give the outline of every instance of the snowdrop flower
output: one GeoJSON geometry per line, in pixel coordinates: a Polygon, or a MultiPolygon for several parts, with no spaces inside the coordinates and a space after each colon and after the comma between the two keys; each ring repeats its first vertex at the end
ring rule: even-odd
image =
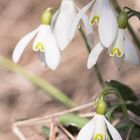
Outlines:
{"type": "MultiPolygon", "coordinates": [[[[57,41],[58,47],[59,45],[60,50],[64,50],[69,44],[73,38],[74,36],[74,34],[70,34],[71,29],[72,25],[72,23],[76,15],[79,10],[79,9],[74,2],[74,0],[62,0],[60,7],[55,14],[52,21],[52,25],[53,31],[57,41]]],[[[85,28],[86,32],[86,33],[89,43],[93,44],[92,43],[93,41],[93,37],[91,41],[91,36],[93,36],[93,32],[92,28],[88,25],[88,19],[84,14],[82,18],[85,28]]],[[[76,26],[76,28],[75,31],[77,28],[76,26]]]]}
{"type": "Polygon", "coordinates": [[[119,133],[118,132],[110,123],[105,117],[104,115],[106,108],[104,102],[100,102],[98,105],[97,109],[96,110],[97,113],[92,120],[87,123],[80,131],[77,137],[77,140],[110,140],[110,137],[108,136],[111,136],[113,140],[122,140],[122,139],[119,133]]]}
{"type": "Polygon", "coordinates": [[[35,37],[33,44],[33,48],[32,46],[33,51],[38,52],[40,57],[41,61],[44,65],[48,65],[49,68],[53,70],[55,70],[58,66],[60,62],[60,52],[58,47],[57,46],[56,40],[54,35],[51,29],[50,25],[52,17],[51,10],[53,9],[49,8],[42,14],[41,23],[41,25],[36,29],[24,36],[18,43],[14,50],[13,55],[13,60],[16,64],[18,62],[25,49],[30,41],[35,37]]]}
{"type": "MultiPolygon", "coordinates": [[[[126,20],[129,20],[123,16],[128,16],[126,15],[121,15],[122,13],[119,16],[118,21],[119,29],[118,34],[116,38],[116,40],[113,45],[108,48],[108,54],[114,58],[114,61],[118,68],[120,68],[124,62],[131,64],[139,64],[139,58],[136,51],[134,46],[132,42],[131,42],[127,36],[126,32],[125,31],[126,26],[127,28],[127,24],[126,20]]],[[[101,53],[105,47],[99,42],[92,50],[88,58],[88,61],[87,66],[89,69],[96,64],[98,58],[101,53]]]]}
{"type": "Polygon", "coordinates": [[[71,34],[74,34],[75,30],[76,27],[79,22],[84,14],[85,14],[90,7],[94,4],[90,17],[90,24],[92,24],[92,25],[96,23],[98,24],[99,35],[101,42],[104,46],[105,47],[110,47],[113,43],[116,37],[118,30],[117,23],[117,19],[115,14],[110,4],[110,1],[108,0],[92,0],[92,1],[79,11],[79,12],[75,18],[73,23],[72,26],[71,34]]]}

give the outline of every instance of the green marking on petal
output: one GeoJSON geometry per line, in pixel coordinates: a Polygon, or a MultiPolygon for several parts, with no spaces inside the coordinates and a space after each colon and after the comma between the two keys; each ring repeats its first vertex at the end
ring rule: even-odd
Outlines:
{"type": "Polygon", "coordinates": [[[91,25],[94,25],[96,21],[98,23],[99,23],[100,17],[98,16],[94,16],[90,22],[91,25]]]}
{"type": "Polygon", "coordinates": [[[103,135],[101,134],[96,134],[93,140],[103,140],[103,135]]]}
{"type": "Polygon", "coordinates": [[[45,52],[45,45],[44,47],[43,43],[39,42],[33,49],[35,51],[45,52]]]}
{"type": "Polygon", "coordinates": [[[121,57],[122,55],[122,53],[120,49],[118,48],[112,48],[110,52],[109,53],[110,56],[115,56],[115,53],[117,57],[121,57]]]}

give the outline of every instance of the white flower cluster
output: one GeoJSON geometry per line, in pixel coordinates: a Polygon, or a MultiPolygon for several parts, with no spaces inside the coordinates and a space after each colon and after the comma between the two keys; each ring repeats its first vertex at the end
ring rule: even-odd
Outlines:
{"type": "Polygon", "coordinates": [[[132,42],[128,38],[125,32],[125,29],[119,28],[116,15],[112,8],[109,0],[92,0],[91,2],[81,9],[78,8],[74,2],[74,0],[62,0],[60,7],[56,12],[52,18],[47,24],[42,23],[39,27],[22,38],[18,43],[13,53],[13,60],[16,64],[18,62],[23,52],[30,41],[35,37],[33,44],[33,51],[38,52],[39,56],[41,60],[42,64],[47,65],[50,69],[55,70],[58,66],[60,64],[61,52],[63,50],[67,47],[74,37],[78,25],[81,19],[82,20],[85,28],[85,33],[89,44],[93,48],[88,58],[87,66],[89,69],[97,63],[98,58],[102,51],[106,48],[108,49],[108,54],[114,58],[115,64],[120,68],[123,63],[125,62],[133,64],[139,64],[139,59],[135,49],[132,42]],[[100,41],[94,48],[93,46],[93,32],[92,27],[95,23],[98,25],[98,29],[100,41]],[[88,18],[85,14],[93,5],[92,11],[90,15],[90,23],[88,18]]]}
{"type": "MultiPolygon", "coordinates": [[[[93,49],[90,53],[88,59],[87,66],[90,70],[96,63],[101,52],[107,47],[108,54],[114,58],[115,64],[120,68],[124,62],[135,64],[139,64],[139,59],[136,51],[134,47],[132,42],[128,38],[124,28],[120,28],[118,25],[117,17],[111,5],[109,0],[93,0],[80,10],[73,1],[75,0],[62,0],[60,7],[52,17],[51,13],[51,9],[47,9],[45,13],[45,17],[42,17],[41,25],[36,29],[24,36],[18,43],[13,53],[13,60],[16,64],[18,62],[26,47],[35,36],[32,49],[39,54],[40,59],[43,65],[47,65],[50,69],[55,70],[58,66],[60,64],[61,52],[67,47],[74,37],[76,31],[80,21],[82,20],[85,28],[85,33],[88,42],[93,49]],[[93,46],[93,30],[91,25],[95,24],[99,25],[98,26],[98,31],[100,40],[98,44],[94,47],[93,46]],[[93,6],[90,16],[90,20],[86,15],[86,12],[93,6]]],[[[106,119],[103,114],[99,114],[97,113],[93,119],[87,124],[81,130],[76,140],[108,140],[109,138],[108,132],[109,132],[113,140],[123,140],[118,132],[106,119]]]]}
{"type": "Polygon", "coordinates": [[[92,11],[90,17],[90,24],[94,25],[97,22],[100,41],[92,50],[88,58],[87,66],[89,69],[93,67],[96,63],[99,56],[104,49],[107,48],[108,50],[109,55],[114,57],[114,61],[118,68],[120,68],[124,62],[131,64],[139,64],[139,59],[134,46],[132,42],[129,39],[126,34],[125,29],[121,28],[119,28],[116,14],[110,3],[110,0],[92,0],[92,1],[79,11],[79,12],[75,18],[74,22],[73,23],[73,27],[72,31],[74,34],[75,29],[81,18],[90,7],[93,6],[92,11]]]}

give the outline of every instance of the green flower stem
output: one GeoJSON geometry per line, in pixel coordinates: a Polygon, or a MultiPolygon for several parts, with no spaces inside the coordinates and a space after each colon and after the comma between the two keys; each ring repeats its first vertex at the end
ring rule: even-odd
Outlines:
{"type": "MultiPolygon", "coordinates": [[[[101,74],[99,68],[97,64],[94,66],[95,72],[96,70],[96,75],[99,82],[102,87],[104,86],[104,82],[101,74]]],[[[86,47],[89,53],[90,53],[92,48],[91,47],[88,42],[84,32],[80,26],[79,30],[85,42],[86,47]]]]}
{"type": "MultiPolygon", "coordinates": [[[[139,50],[140,48],[140,40],[139,39],[133,30],[130,24],[128,24],[128,29],[136,44],[138,48],[139,50]]],[[[120,13],[122,11],[117,1],[118,0],[112,0],[113,5],[117,12],[120,13]]]]}
{"type": "Polygon", "coordinates": [[[17,73],[21,75],[28,80],[33,84],[39,88],[43,90],[44,90],[45,93],[51,96],[55,99],[60,102],[67,107],[70,108],[75,106],[75,103],[69,98],[61,91],[57,88],[48,82],[33,74],[25,70],[19,66],[13,63],[9,60],[1,56],[0,57],[0,65],[5,68],[7,68],[7,69],[17,73]]]}
{"type": "Polygon", "coordinates": [[[97,101],[97,103],[99,99],[100,101],[100,98],[104,97],[110,94],[115,94],[118,98],[120,102],[124,115],[126,120],[130,120],[129,119],[127,111],[127,108],[125,102],[122,97],[119,91],[115,88],[109,86],[105,86],[102,91],[97,101]]]}

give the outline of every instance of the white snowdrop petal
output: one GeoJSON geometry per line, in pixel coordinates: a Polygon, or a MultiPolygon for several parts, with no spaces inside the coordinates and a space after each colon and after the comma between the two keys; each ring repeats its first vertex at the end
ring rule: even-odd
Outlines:
{"type": "Polygon", "coordinates": [[[40,27],[38,27],[38,28],[29,33],[22,38],[18,43],[15,48],[13,53],[12,58],[15,64],[16,63],[19,61],[19,60],[23,52],[27,46],[30,41],[31,41],[38,31],[40,27]]]}
{"type": "Polygon", "coordinates": [[[72,39],[77,29],[77,27],[79,23],[83,16],[92,5],[94,2],[94,0],[92,0],[92,1],[80,10],[73,20],[72,24],[71,25],[71,29],[69,33],[69,38],[72,39]]]}
{"type": "Polygon", "coordinates": [[[85,32],[88,43],[92,50],[94,43],[94,34],[92,26],[90,26],[88,17],[85,15],[82,17],[82,20],[85,28],[85,32]]]}
{"type": "Polygon", "coordinates": [[[76,8],[74,4],[74,1],[68,0],[63,0],[61,4],[60,11],[55,24],[54,27],[53,31],[55,35],[58,45],[61,50],[63,50],[67,47],[70,42],[72,38],[69,38],[69,33],[71,26],[73,20],[76,15],[76,8]]]}
{"type": "Polygon", "coordinates": [[[107,132],[106,125],[106,124],[104,120],[104,116],[102,115],[98,115],[97,113],[96,118],[96,125],[93,137],[92,139],[94,140],[95,138],[96,140],[99,139],[100,140],[100,138],[103,140],[105,140],[106,136],[106,130],[107,132]]]}
{"type": "Polygon", "coordinates": [[[77,137],[77,140],[91,140],[95,129],[96,123],[96,114],[95,117],[84,126],[80,131],[77,137]]]}
{"type": "Polygon", "coordinates": [[[41,44],[45,46],[45,44],[43,44],[43,41],[47,38],[45,37],[47,33],[46,32],[48,31],[46,31],[49,26],[47,25],[41,24],[37,35],[36,36],[33,42],[33,46],[32,47],[34,51],[39,51],[37,50],[36,50],[36,46],[41,43],[41,44]]]}
{"type": "Polygon", "coordinates": [[[55,25],[55,24],[57,20],[58,16],[60,12],[60,9],[58,9],[55,13],[52,18],[51,25],[50,25],[53,30],[55,25]]]}
{"type": "Polygon", "coordinates": [[[133,44],[127,36],[126,34],[125,37],[124,47],[125,51],[125,62],[132,64],[139,64],[139,59],[138,55],[136,51],[136,49],[133,44]]]}
{"type": "Polygon", "coordinates": [[[101,18],[99,22],[99,35],[101,42],[104,46],[104,47],[108,47],[106,48],[110,47],[115,40],[117,34],[118,28],[117,20],[115,15],[111,7],[109,0],[104,0],[103,10],[102,11],[101,18]]]}
{"type": "Polygon", "coordinates": [[[96,18],[94,17],[99,18],[100,21],[100,18],[103,6],[104,0],[95,0],[95,2],[92,10],[90,16],[90,23],[93,24],[95,23],[92,23],[93,18],[96,18]]]}
{"type": "Polygon", "coordinates": [[[115,43],[112,45],[114,47],[110,47],[109,50],[109,55],[112,56],[116,56],[120,58],[124,55],[125,51],[124,53],[124,32],[125,34],[124,29],[119,29],[118,35],[117,35],[115,43]]]}
{"type": "Polygon", "coordinates": [[[56,43],[56,41],[52,31],[51,30],[51,29],[48,25],[44,31],[43,41],[42,39],[44,46],[45,44],[45,59],[46,63],[50,69],[55,70],[58,66],[60,62],[60,52],[56,43]]]}
{"type": "Polygon", "coordinates": [[[94,66],[96,64],[97,60],[103,49],[103,45],[102,47],[101,43],[98,43],[92,50],[89,55],[87,65],[88,69],[92,68],[92,66],[94,66]]]}
{"type": "Polygon", "coordinates": [[[105,123],[106,121],[107,129],[108,129],[110,134],[112,135],[110,136],[114,139],[112,140],[122,140],[121,136],[114,126],[112,126],[108,120],[104,117],[105,123]]]}

